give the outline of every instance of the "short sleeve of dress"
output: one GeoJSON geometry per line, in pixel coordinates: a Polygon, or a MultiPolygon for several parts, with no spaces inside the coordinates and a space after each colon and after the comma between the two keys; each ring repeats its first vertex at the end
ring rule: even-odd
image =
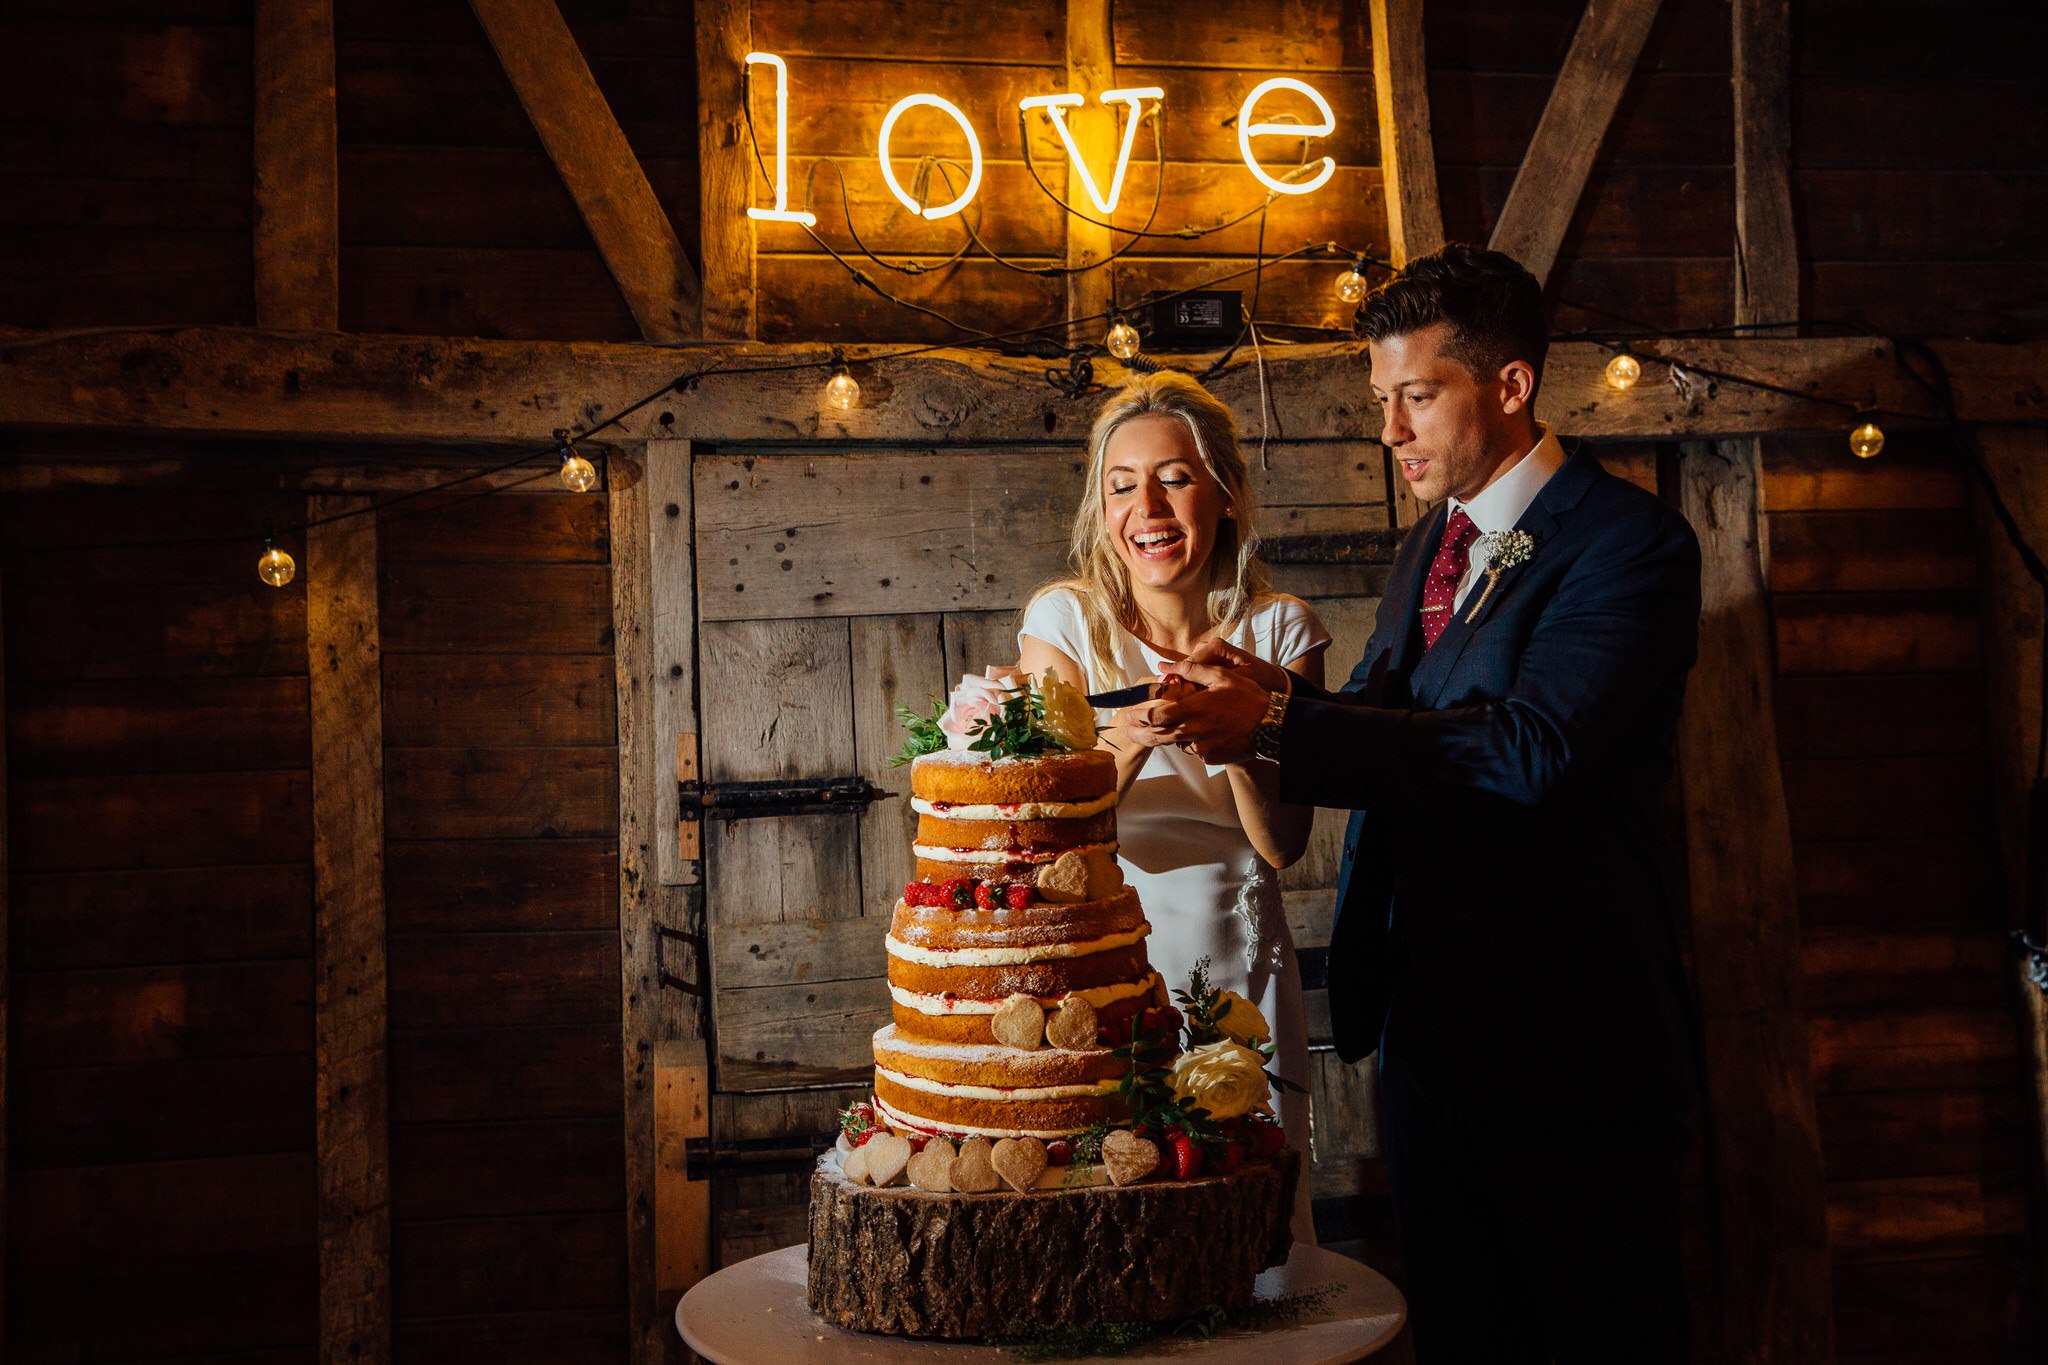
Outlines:
{"type": "Polygon", "coordinates": [[[1332,637],[1314,610],[1301,599],[1286,594],[1277,594],[1262,605],[1264,619],[1254,631],[1260,656],[1284,666],[1292,663],[1315,648],[1329,644],[1332,637]]]}
{"type": "Polygon", "coordinates": [[[1045,592],[1031,604],[1019,629],[1019,648],[1021,654],[1023,637],[1029,635],[1059,649],[1086,670],[1088,665],[1088,639],[1086,626],[1078,599],[1071,590],[1063,588],[1045,592]]]}

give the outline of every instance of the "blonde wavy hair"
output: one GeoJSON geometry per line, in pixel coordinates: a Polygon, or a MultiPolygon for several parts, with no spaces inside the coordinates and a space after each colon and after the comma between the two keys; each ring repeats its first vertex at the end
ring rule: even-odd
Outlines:
{"type": "Polygon", "coordinates": [[[1107,530],[1104,487],[1107,444],[1123,424],[1140,417],[1163,415],[1186,426],[1205,469],[1223,490],[1231,515],[1219,519],[1210,559],[1210,586],[1207,603],[1211,627],[1217,635],[1229,635],[1271,586],[1267,567],[1258,559],[1257,504],[1232,412],[1192,376],[1178,371],[1162,370],[1135,375],[1106,401],[1091,428],[1086,485],[1070,536],[1069,576],[1045,584],[1034,593],[1024,611],[1045,594],[1063,589],[1074,592],[1087,626],[1091,657],[1084,662],[1091,692],[1127,685],[1115,641],[1118,626],[1137,634],[1142,624],[1125,566],[1107,530]]]}

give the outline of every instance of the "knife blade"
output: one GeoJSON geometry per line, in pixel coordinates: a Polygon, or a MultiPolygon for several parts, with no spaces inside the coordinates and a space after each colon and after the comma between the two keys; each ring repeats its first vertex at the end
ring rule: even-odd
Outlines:
{"type": "Polygon", "coordinates": [[[1117,709],[1151,700],[1156,697],[1158,684],[1148,682],[1109,691],[1088,695],[1086,699],[1092,707],[1105,709],[1117,709]]]}

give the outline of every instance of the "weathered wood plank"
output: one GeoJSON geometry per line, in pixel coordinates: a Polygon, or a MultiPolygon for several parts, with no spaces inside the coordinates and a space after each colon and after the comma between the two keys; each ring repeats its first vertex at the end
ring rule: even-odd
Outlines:
{"type": "Polygon", "coordinates": [[[1946,1090],[1828,1096],[1816,1102],[1829,1180],[1887,1179],[1921,1175],[1952,1175],[2023,1168],[2032,1139],[2027,1097],[2004,1089],[1957,1089],[1946,1090]]]}
{"type": "Polygon", "coordinates": [[[1791,184],[1791,25],[1789,0],[1736,0],[1733,9],[1734,158],[1736,191],[1736,321],[1743,323],[1797,321],[1799,313],[1798,280],[1799,251],[1794,226],[1791,184]]]}
{"type": "Polygon", "coordinates": [[[389,827],[409,838],[440,839],[594,838],[615,836],[618,831],[616,755],[609,748],[394,748],[387,751],[385,800],[389,827]]]}
{"type": "Polygon", "coordinates": [[[1580,196],[1659,8],[1659,0],[1590,0],[1488,245],[1515,257],[1541,281],[1547,279],[1575,213],[1580,196]]]}
{"type": "Polygon", "coordinates": [[[698,762],[696,544],[692,451],[687,440],[650,440],[646,446],[647,600],[644,609],[651,617],[648,665],[653,706],[651,735],[656,765],[653,816],[658,880],[666,887],[701,881],[701,831],[691,830],[687,848],[680,823],[679,781],[684,760],[698,762]]]}
{"type": "Polygon", "coordinates": [[[1759,1358],[1828,1359],[1832,1354],[1827,1223],[1821,1196],[1822,1168],[1800,988],[1799,922],[1787,795],[1780,776],[1770,690],[1768,616],[1759,551],[1759,467],[1753,443],[1688,446],[1682,466],[1683,508],[1701,539],[1703,604],[1699,663],[1689,683],[1679,748],[1691,886],[1692,954],[1717,1160],[1726,1332],[1736,1350],[1759,1358]],[[1739,749],[1725,742],[1735,732],[1747,737],[1739,749]]]}
{"type": "Polygon", "coordinates": [[[751,0],[695,0],[696,91],[699,116],[698,158],[700,191],[701,335],[710,339],[745,339],[755,335],[755,227],[745,211],[755,203],[753,149],[746,122],[746,55],[752,48],[751,0]]]}
{"type": "Polygon", "coordinates": [[[2005,1009],[1984,1010],[1890,1011],[1810,1019],[1808,1031],[1816,1095],[1933,1090],[1965,1086],[2016,1088],[2022,1084],[2011,1014],[2005,1009]]]}
{"type": "Polygon", "coordinates": [[[1787,759],[1981,753],[1985,750],[1986,704],[1982,679],[1970,672],[1914,674],[1838,674],[1779,677],[1776,692],[1781,757],[1787,759]]]}
{"type": "Polygon", "coordinates": [[[394,1229],[394,1268],[399,1289],[398,1315],[407,1318],[603,1307],[624,1313],[625,1266],[615,1210],[591,1214],[556,1214],[401,1223],[394,1229]],[[479,1264],[490,1267],[490,1274],[478,1274],[479,1264]]]}
{"type": "Polygon", "coordinates": [[[612,113],[554,0],[471,0],[472,7],[558,172],[573,197],[597,247],[646,341],[674,342],[698,337],[699,281],[673,227],[612,113]]]}
{"type": "Polygon", "coordinates": [[[555,1118],[614,1117],[623,1111],[619,1024],[509,1028],[480,1028],[394,1033],[390,1044],[391,1112],[394,1123],[521,1121],[555,1118]]]}
{"type": "Polygon", "coordinates": [[[392,1130],[393,1200],[411,1220],[616,1210],[624,1199],[624,1177],[617,1121],[607,1118],[514,1123],[399,1124],[392,1130]]]}
{"type": "Polygon", "coordinates": [[[582,654],[603,656],[611,651],[611,589],[608,566],[577,564],[419,564],[384,567],[382,605],[385,653],[485,654],[582,654]]]}
{"type": "Polygon", "coordinates": [[[619,858],[614,842],[607,839],[392,841],[387,848],[387,912],[390,934],[608,929],[619,919],[619,858]]]}
{"type": "Polygon", "coordinates": [[[619,1017],[614,987],[620,975],[619,937],[608,927],[579,931],[407,934],[394,939],[389,951],[390,1027],[411,1030],[476,1026],[524,1026],[607,1022],[619,1017]]]}
{"type": "Polygon", "coordinates": [[[1445,239],[1437,183],[1424,45],[1422,0],[1370,0],[1372,62],[1389,238],[1389,258],[1397,268],[1440,247],[1445,239]]]}
{"type": "MultiPolygon", "coordinates": [[[[493,478],[478,478],[449,492],[410,499],[380,514],[380,562],[392,564],[437,562],[604,563],[610,558],[605,492],[581,494],[565,491],[556,480],[549,456],[540,456],[531,464],[507,470],[501,478],[530,480],[519,488],[490,496],[478,496],[492,487],[493,478]]],[[[452,468],[429,465],[421,471],[439,482],[468,472],[479,464],[501,461],[471,459],[452,468]]],[[[339,465],[330,477],[340,477],[347,469],[339,465]]]]}
{"type": "Polygon", "coordinates": [[[1946,671],[1975,669],[1980,664],[1982,632],[1977,598],[1972,593],[1920,593],[1779,594],[1772,601],[1778,670],[1783,675],[1946,671]]]}
{"type": "Polygon", "coordinates": [[[864,916],[887,916],[902,887],[915,878],[913,844],[918,818],[910,806],[910,767],[893,767],[888,760],[908,739],[895,714],[900,705],[928,715],[932,697],[946,697],[952,680],[945,675],[941,618],[932,614],[916,615],[854,618],[850,623],[853,691],[854,771],[894,794],[894,799],[872,806],[861,816],[859,832],[864,916]]]}
{"type": "Polygon", "coordinates": [[[1977,586],[1977,567],[1968,518],[1961,509],[1934,511],[1910,509],[1778,513],[1769,518],[1770,586],[1773,592],[1892,591],[1900,590],[1966,590],[1977,586]]]}
{"type": "Polygon", "coordinates": [[[141,966],[268,958],[309,958],[312,950],[311,872],[304,863],[15,875],[9,887],[9,932],[16,970],[141,966]]]}
{"type": "Polygon", "coordinates": [[[384,661],[382,685],[385,735],[393,747],[477,747],[535,745],[614,745],[617,731],[612,666],[599,655],[393,655],[384,661]]]}
{"type": "Polygon", "coordinates": [[[254,7],[254,250],[256,322],[261,327],[333,332],[339,325],[339,229],[334,18],[332,0],[260,0],[254,7]]]}
{"type": "Polygon", "coordinates": [[[737,1090],[775,1086],[857,1083],[873,1073],[872,1033],[891,1019],[890,997],[884,977],[717,991],[719,1088],[737,1090]]]}
{"type": "Polygon", "coordinates": [[[713,926],[713,978],[721,991],[858,979],[871,980],[886,973],[887,959],[884,945],[889,909],[882,905],[863,917],[713,926]]]}
{"type": "Polygon", "coordinates": [[[1837,1256],[1846,1261],[1902,1259],[1980,1250],[1990,1239],[2024,1239],[2028,1230],[2024,1182],[2015,1172],[1998,1172],[1832,1183],[1827,1190],[1829,1236],[1837,1256]]]}
{"type": "Polygon", "coordinates": [[[239,962],[89,971],[25,973],[17,969],[11,990],[10,1066],[28,1068],[311,1053],[313,1014],[312,983],[303,961],[295,962],[239,962]]]}
{"type": "MultiPolygon", "coordinates": [[[[682,362],[673,350],[636,345],[350,335],[316,346],[302,339],[220,327],[177,332],[80,335],[8,352],[0,367],[0,409],[9,425],[206,431],[351,440],[540,439],[637,399],[678,377],[714,367],[813,360],[821,369],[705,381],[627,419],[621,441],[647,435],[671,412],[675,431],[704,442],[825,438],[912,441],[1072,441],[1085,434],[1097,404],[1063,399],[1046,385],[1041,360],[942,351],[888,363],[860,409],[822,411],[819,396],[829,352],[822,347],[706,348],[682,362]]],[[[1660,438],[1842,429],[1841,410],[1732,383],[1699,387],[1687,400],[1674,395],[1653,364],[1649,381],[1618,393],[1602,377],[1610,351],[1588,343],[1559,343],[1549,354],[1538,414],[1569,435],[1660,438]]],[[[1647,344],[1639,350],[1887,411],[1925,412],[1925,394],[1899,373],[1885,342],[1856,339],[1686,341],[1647,344]]],[[[1339,343],[1291,347],[1266,357],[1269,387],[1290,439],[1372,439],[1380,433],[1378,413],[1365,395],[1363,345],[1339,343]]],[[[1958,406],[1965,421],[2024,421],[2039,417],[2040,346],[1946,341],[1936,348],[1956,379],[1958,406]]],[[[1252,358],[1240,358],[1212,386],[1250,431],[1259,428],[1258,382],[1252,358]]],[[[1098,361],[1097,378],[1114,382],[1118,367],[1098,361]]],[[[1197,354],[1179,362],[1197,371],[1211,359],[1197,354]]]]}
{"type": "Polygon", "coordinates": [[[9,1077],[9,1109],[14,1126],[11,1155],[23,1168],[186,1160],[276,1152],[302,1147],[316,1124],[311,1058],[302,1052],[255,1057],[172,1059],[19,1071],[9,1077]]]}
{"type": "Polygon", "coordinates": [[[311,856],[311,782],[305,772],[258,772],[254,773],[192,773],[23,779],[14,782],[9,803],[10,865],[15,874],[270,863],[311,856]]]}
{"type": "Polygon", "coordinates": [[[16,774],[26,776],[219,769],[226,753],[240,770],[307,768],[309,757],[306,680],[294,676],[192,680],[156,678],[48,683],[16,682],[6,720],[8,754],[16,774]]]}
{"type": "Polygon", "coordinates": [[[307,531],[307,642],[311,706],[314,909],[315,1045],[317,1084],[316,1150],[319,1170],[320,1340],[323,1365],[370,1365],[390,1359],[391,1277],[384,867],[383,731],[380,678],[376,518],[355,514],[370,505],[368,499],[318,496],[308,501],[308,521],[345,517],[307,531]]]}
{"type": "Polygon", "coordinates": [[[710,1135],[710,1069],[702,1041],[666,1045],[657,1059],[655,1109],[657,1268],[657,1307],[664,1324],[671,1320],[677,1299],[711,1270],[711,1207],[709,1171],[690,1172],[686,1144],[710,1135]]]}

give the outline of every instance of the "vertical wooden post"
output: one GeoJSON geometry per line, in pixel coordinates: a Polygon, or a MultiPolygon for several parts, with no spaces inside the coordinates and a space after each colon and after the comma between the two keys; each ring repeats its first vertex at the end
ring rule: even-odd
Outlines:
{"type": "Polygon", "coordinates": [[[1734,0],[1732,43],[1736,180],[1736,265],[1737,321],[1744,323],[1796,321],[1798,308],[1798,261],[1790,185],[1790,0],[1734,0]]]}
{"type": "MultiPolygon", "coordinates": [[[[2024,925],[2022,898],[2030,857],[2048,857],[2048,851],[2028,848],[2027,806],[2033,782],[2046,775],[2038,769],[2044,630],[2048,630],[2048,600],[2028,573],[1982,489],[1971,488],[1980,566],[1985,673],[1996,813],[2009,925],[2024,925]]],[[[2048,544],[2048,432],[2028,427],[1979,427],[1975,433],[1986,472],[2030,545],[2038,551],[2048,544]]],[[[2036,1295],[2048,1295],[2048,1249],[2041,1248],[2042,1191],[2048,1188],[2048,1002],[2022,970],[2015,974],[2038,1146],[2032,1181],[2036,1212],[2036,1295]]],[[[2048,1322],[2035,1323],[2037,1352],[2048,1322]]]]}
{"type": "Polygon", "coordinates": [[[338,173],[332,0],[257,0],[254,19],[254,282],[257,325],[265,327],[331,331],[338,329],[338,173]]]}
{"type": "MultiPolygon", "coordinates": [[[[7,1044],[10,967],[8,948],[8,891],[9,885],[5,683],[4,613],[0,613],[0,1234],[8,1227],[9,1202],[7,1198],[8,1066],[7,1044]]],[[[0,1343],[6,1342],[8,1269],[4,1234],[0,1236],[0,1343]]]]}
{"type": "Polygon", "coordinates": [[[708,1191],[677,1191],[675,1180],[689,1181],[680,1146],[690,1134],[688,1095],[703,1091],[708,1112],[709,1073],[700,1056],[692,1078],[689,1057],[674,1050],[702,1037],[698,1021],[705,957],[677,948],[665,958],[662,942],[683,943],[702,889],[664,884],[660,874],[660,840],[674,837],[674,745],[663,741],[656,715],[670,711],[685,719],[676,696],[694,697],[694,601],[665,623],[656,608],[657,592],[673,592],[676,566],[654,562],[657,542],[665,558],[688,547],[689,504],[673,504],[674,480],[689,478],[689,443],[663,440],[607,459],[610,519],[620,787],[619,827],[622,1063],[624,1069],[629,1355],[636,1365],[660,1365],[676,1350],[670,1316],[677,1298],[694,1280],[670,1281],[663,1271],[681,1275],[709,1265],[708,1191]],[[706,1257],[693,1261],[675,1250],[702,1243],[706,1257]],[[656,502],[656,464],[666,496],[656,502]],[[672,1209],[681,1225],[663,1224],[672,1209]],[[696,990],[670,988],[671,979],[696,990]],[[657,654],[658,638],[671,652],[657,654]]]}
{"type": "Polygon", "coordinates": [[[711,1270],[711,1186],[706,1172],[690,1173],[687,1142],[710,1136],[710,1075],[707,1052],[702,1040],[662,1043],[657,1049],[655,1116],[656,1126],[656,1205],[658,1302],[669,1312],[682,1294],[711,1270]]]}
{"type": "MultiPolygon", "coordinates": [[[[382,733],[376,520],[370,513],[308,530],[306,545],[307,622],[311,715],[314,844],[317,1118],[316,1148],[319,1184],[320,1351],[324,1365],[373,1365],[390,1359],[390,1256],[382,733]]],[[[367,506],[362,497],[325,496],[308,499],[309,521],[367,506]]]]}
{"type": "Polygon", "coordinates": [[[751,50],[751,0],[695,0],[699,116],[702,336],[715,340],[745,340],[755,336],[755,230],[745,210],[754,203],[754,178],[757,166],[742,103],[746,96],[744,56],[751,50]]]}
{"type": "Polygon", "coordinates": [[[1773,712],[1772,637],[1758,548],[1761,488],[1753,442],[1687,443],[1680,471],[1683,508],[1701,540],[1703,608],[1699,663],[1690,680],[1679,741],[1691,884],[1692,943],[1701,1017],[1721,1246],[1727,1342],[1733,1360],[1823,1362],[1833,1359],[1832,1301],[1824,1187],[1801,992],[1803,973],[1791,840],[1773,712]]]}
{"type": "MultiPolygon", "coordinates": [[[[1115,159],[1118,144],[1115,112],[1095,101],[1100,92],[1115,88],[1114,49],[1110,0],[1066,0],[1066,89],[1083,95],[1088,103],[1068,113],[1076,143],[1101,183],[1115,159]]],[[[1113,305],[1113,266],[1067,275],[1067,317],[1071,321],[1103,314],[1113,305]]],[[[1081,217],[1066,215],[1066,267],[1076,269],[1106,259],[1113,247],[1111,231],[1081,217]]],[[[1082,185],[1080,172],[1067,157],[1066,202],[1091,219],[1100,215],[1082,185]]],[[[1077,323],[1069,335],[1075,343],[1100,339],[1106,322],[1077,323]]]]}
{"type": "Polygon", "coordinates": [[[676,770],[661,769],[653,792],[658,881],[667,886],[694,884],[701,879],[701,855],[697,824],[684,830],[679,819],[678,784],[684,766],[694,771],[697,759],[696,603],[694,545],[694,492],[690,441],[657,438],[646,445],[648,614],[651,625],[650,673],[653,698],[653,744],[657,755],[674,755],[676,770]]]}
{"type": "Polygon", "coordinates": [[[1434,251],[1443,244],[1443,230],[1433,151],[1422,18],[1422,0],[1370,0],[1371,38],[1384,199],[1387,207],[1391,262],[1398,269],[1415,257],[1434,251]]]}

